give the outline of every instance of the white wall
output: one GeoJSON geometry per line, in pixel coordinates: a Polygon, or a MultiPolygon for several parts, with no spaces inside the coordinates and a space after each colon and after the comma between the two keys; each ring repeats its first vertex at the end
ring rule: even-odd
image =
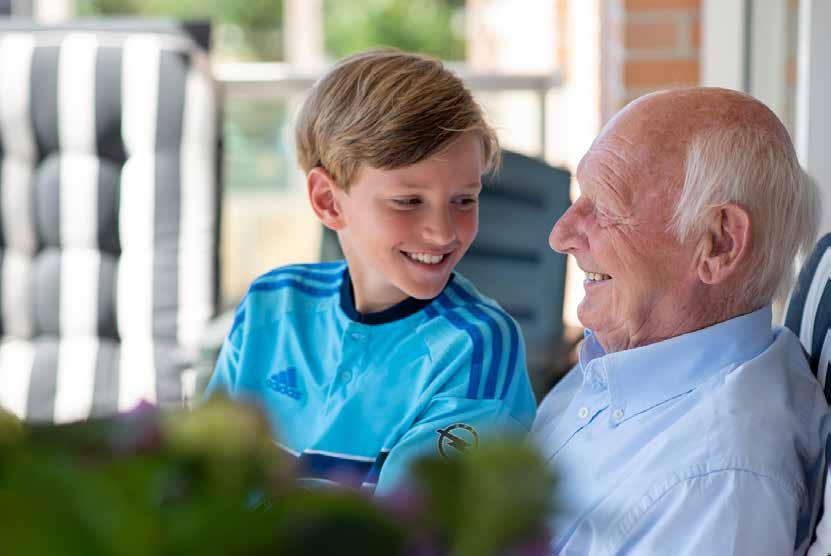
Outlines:
{"type": "Polygon", "coordinates": [[[701,85],[707,86],[723,87],[738,90],[745,90],[745,30],[746,8],[745,0],[703,0],[702,8],[701,85]]]}

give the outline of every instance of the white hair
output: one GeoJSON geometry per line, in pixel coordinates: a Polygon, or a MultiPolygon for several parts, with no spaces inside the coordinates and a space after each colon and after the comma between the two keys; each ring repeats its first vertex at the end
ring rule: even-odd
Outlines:
{"type": "Polygon", "coordinates": [[[817,232],[820,206],[818,189],[814,181],[799,165],[792,144],[765,130],[742,124],[728,128],[709,130],[696,136],[688,147],[683,188],[675,212],[672,226],[677,237],[682,241],[699,236],[705,229],[713,211],[727,203],[735,203],[748,210],[751,220],[751,257],[749,263],[753,270],[743,292],[739,292],[740,300],[754,308],[760,307],[787,293],[795,277],[797,262],[809,254],[817,232]]]}

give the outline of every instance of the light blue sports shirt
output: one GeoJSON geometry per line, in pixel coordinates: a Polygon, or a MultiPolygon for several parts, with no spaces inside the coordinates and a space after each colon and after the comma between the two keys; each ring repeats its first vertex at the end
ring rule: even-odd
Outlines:
{"type": "Polygon", "coordinates": [[[563,555],[661,554],[684,555],[778,555],[803,553],[810,538],[823,441],[819,427],[829,409],[817,380],[811,374],[797,338],[787,329],[771,329],[770,306],[707,328],[643,347],[607,354],[589,332],[581,348],[579,364],[543,399],[531,435],[560,476],[559,499],[564,509],[553,522],[552,552],[563,555]]]}
{"type": "Polygon", "coordinates": [[[380,313],[360,314],[355,309],[346,262],[281,267],[255,280],[237,311],[235,322],[223,346],[206,396],[222,390],[232,397],[255,402],[264,409],[281,447],[297,458],[302,477],[343,482],[385,493],[401,482],[412,459],[428,452],[445,456],[473,450],[483,438],[496,433],[528,433],[537,408],[526,370],[523,339],[518,324],[491,299],[484,297],[463,277],[455,273],[441,294],[432,300],[408,299],[380,313]]]}

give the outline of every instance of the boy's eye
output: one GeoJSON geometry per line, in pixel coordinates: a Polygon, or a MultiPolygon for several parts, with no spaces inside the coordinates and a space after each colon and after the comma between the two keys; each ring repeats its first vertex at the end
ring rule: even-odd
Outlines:
{"type": "Polygon", "coordinates": [[[416,198],[395,198],[391,200],[395,205],[406,208],[411,208],[417,206],[421,203],[420,199],[416,198]]]}
{"type": "Polygon", "coordinates": [[[457,200],[457,204],[464,206],[470,206],[474,205],[478,203],[478,199],[475,197],[464,197],[457,200]]]}

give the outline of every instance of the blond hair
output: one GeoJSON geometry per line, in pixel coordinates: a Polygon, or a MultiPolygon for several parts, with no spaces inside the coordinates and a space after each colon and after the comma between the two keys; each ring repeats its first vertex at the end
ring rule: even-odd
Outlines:
{"type": "Polygon", "coordinates": [[[378,169],[394,169],[417,163],[447,148],[464,132],[473,131],[481,140],[485,172],[499,164],[499,148],[495,131],[486,123],[482,110],[460,79],[433,57],[390,49],[380,49],[357,54],[344,59],[314,86],[301,108],[295,131],[298,161],[305,173],[319,166],[326,170],[339,186],[348,189],[363,164],[378,169]]]}

